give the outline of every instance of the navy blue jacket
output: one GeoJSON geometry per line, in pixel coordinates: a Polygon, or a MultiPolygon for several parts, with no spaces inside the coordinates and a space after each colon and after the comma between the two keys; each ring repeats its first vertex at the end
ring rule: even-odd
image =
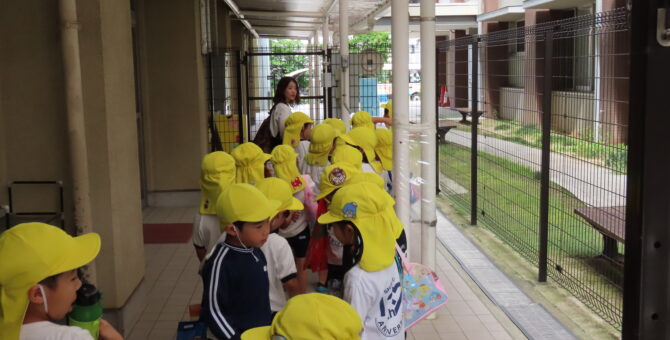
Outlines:
{"type": "Polygon", "coordinates": [[[251,328],[271,325],[271,315],[269,297],[269,285],[266,258],[259,248],[239,248],[221,242],[215,248],[211,255],[205,262],[201,273],[204,283],[201,318],[212,332],[219,339],[240,339],[241,333],[251,328]]]}

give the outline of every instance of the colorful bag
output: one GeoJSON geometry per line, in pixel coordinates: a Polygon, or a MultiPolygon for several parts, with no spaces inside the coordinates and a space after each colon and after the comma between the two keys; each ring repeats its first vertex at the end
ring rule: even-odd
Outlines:
{"type": "Polygon", "coordinates": [[[406,331],[428,316],[446,303],[447,299],[446,293],[437,275],[428,267],[424,265],[416,263],[410,263],[398,245],[396,244],[397,253],[401,260],[403,269],[402,281],[403,293],[402,297],[404,309],[403,318],[406,331]]]}

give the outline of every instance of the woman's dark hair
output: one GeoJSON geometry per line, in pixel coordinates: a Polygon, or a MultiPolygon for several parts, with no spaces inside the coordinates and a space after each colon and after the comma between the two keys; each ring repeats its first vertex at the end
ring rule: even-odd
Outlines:
{"type": "Polygon", "coordinates": [[[298,83],[293,77],[282,77],[279,81],[277,85],[275,93],[273,98],[273,102],[275,105],[279,103],[286,103],[286,99],[284,96],[284,92],[291,82],[295,83],[296,89],[296,95],[295,99],[292,104],[300,104],[300,91],[298,83]]]}

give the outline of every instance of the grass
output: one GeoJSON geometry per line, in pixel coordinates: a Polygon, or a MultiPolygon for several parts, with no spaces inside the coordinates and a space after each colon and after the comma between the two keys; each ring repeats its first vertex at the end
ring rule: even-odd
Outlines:
{"type": "MultiPolygon", "coordinates": [[[[586,206],[571,193],[552,182],[550,186],[549,237],[548,253],[549,261],[549,275],[576,296],[587,305],[596,310],[607,320],[616,325],[620,323],[622,272],[621,268],[606,261],[600,261],[598,256],[603,249],[602,236],[574,213],[574,208],[586,206]]],[[[538,265],[539,214],[540,208],[540,183],[537,171],[495,156],[480,152],[478,156],[478,224],[490,229],[493,233],[534,265],[538,265]]],[[[450,143],[440,145],[440,172],[467,190],[470,186],[470,149],[450,143]]],[[[452,194],[445,192],[447,198],[461,213],[470,216],[470,192],[463,194],[452,194]]]]}
{"type": "MultiPolygon", "coordinates": [[[[613,171],[623,174],[626,174],[627,150],[626,144],[609,144],[592,142],[590,136],[580,137],[575,137],[553,132],[550,136],[552,151],[562,153],[577,158],[608,168],[613,171]]],[[[542,140],[542,135],[541,126],[534,124],[523,124],[512,121],[492,119],[483,120],[478,131],[482,134],[496,138],[536,148],[541,148],[542,140]]],[[[471,127],[460,127],[464,130],[469,131],[471,127]]]]}

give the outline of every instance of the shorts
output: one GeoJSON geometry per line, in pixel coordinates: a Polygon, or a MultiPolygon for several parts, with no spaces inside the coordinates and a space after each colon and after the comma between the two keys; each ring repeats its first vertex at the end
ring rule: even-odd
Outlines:
{"type": "Polygon", "coordinates": [[[287,239],[288,242],[292,250],[294,257],[298,258],[302,258],[306,257],[307,252],[310,239],[310,228],[306,226],[303,231],[296,235],[287,239]]]}

